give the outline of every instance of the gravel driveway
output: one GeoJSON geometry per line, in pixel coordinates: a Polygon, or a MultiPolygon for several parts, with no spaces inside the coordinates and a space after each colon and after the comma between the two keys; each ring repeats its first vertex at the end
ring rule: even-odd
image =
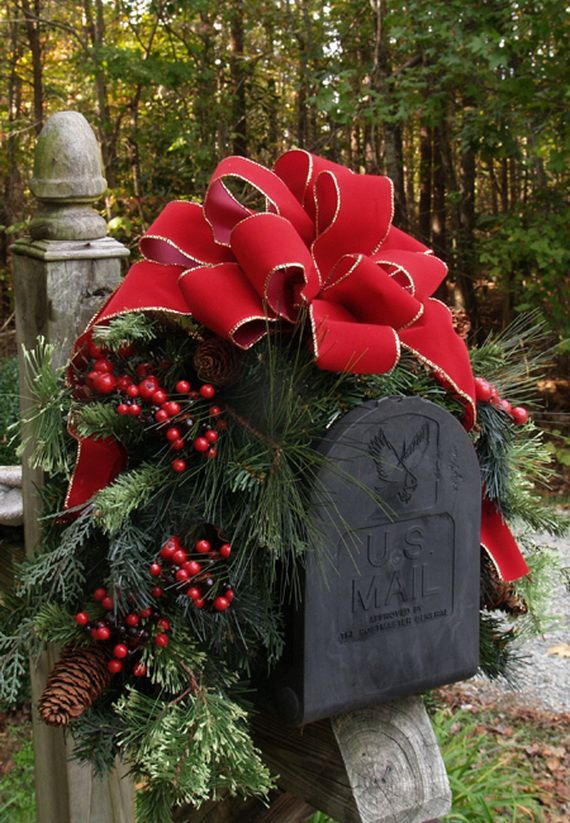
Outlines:
{"type": "MultiPolygon", "coordinates": [[[[570,592],[564,575],[559,575],[552,592],[552,613],[559,615],[555,625],[550,628],[545,635],[526,639],[521,646],[521,650],[527,659],[520,669],[517,687],[514,691],[512,685],[503,681],[490,682],[486,678],[475,677],[463,684],[466,694],[472,689],[485,698],[503,699],[530,704],[557,712],[570,712],[570,592]]],[[[570,541],[569,537],[556,539],[549,536],[539,536],[539,542],[557,548],[560,553],[563,566],[570,567],[570,541]]]]}

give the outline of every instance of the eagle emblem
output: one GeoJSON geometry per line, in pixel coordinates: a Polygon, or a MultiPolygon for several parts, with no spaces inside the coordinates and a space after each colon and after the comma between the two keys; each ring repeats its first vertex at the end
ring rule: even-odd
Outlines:
{"type": "Polygon", "coordinates": [[[395,495],[403,503],[409,503],[413,496],[418,484],[417,470],[428,449],[430,438],[430,430],[428,420],[424,422],[410,440],[404,439],[399,448],[395,447],[381,427],[368,445],[368,451],[375,464],[378,478],[383,482],[384,486],[377,486],[375,490],[382,495],[386,494],[386,484],[390,485],[392,492],[389,496],[393,499],[395,495]]]}

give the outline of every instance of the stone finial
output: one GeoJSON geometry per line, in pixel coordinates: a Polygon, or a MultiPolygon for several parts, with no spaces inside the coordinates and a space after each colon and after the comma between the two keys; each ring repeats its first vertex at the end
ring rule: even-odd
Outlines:
{"type": "Polygon", "coordinates": [[[88,122],[80,113],[72,111],[57,112],[49,118],[39,136],[35,152],[34,168],[30,188],[40,203],[37,216],[31,221],[30,232],[33,239],[64,240],[91,240],[103,237],[107,234],[106,222],[91,206],[106,190],[107,184],[103,175],[101,153],[96,137],[88,122]]]}

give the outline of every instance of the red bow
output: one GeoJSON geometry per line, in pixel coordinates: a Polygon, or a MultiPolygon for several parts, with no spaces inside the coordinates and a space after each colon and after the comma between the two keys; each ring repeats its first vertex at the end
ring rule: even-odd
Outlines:
{"type": "Polygon", "coordinates": [[[296,149],[281,156],[272,171],[242,157],[226,157],[215,170],[202,205],[179,201],[168,204],[139,243],[145,260],[133,266],[122,286],[98,317],[99,321],[125,309],[161,309],[190,314],[208,328],[245,349],[257,342],[277,320],[294,323],[304,308],[309,318],[316,365],[323,369],[368,374],[386,373],[398,363],[402,346],[415,354],[466,405],[466,427],[471,428],[475,419],[474,385],[467,349],[453,329],[449,309],[431,297],[446,275],[446,266],[423,245],[392,225],[393,189],[390,178],[356,174],[334,163],[296,149]],[[229,191],[236,182],[249,194],[253,192],[266,203],[264,211],[253,211],[229,191]]]}
{"type": "MultiPolygon", "coordinates": [[[[189,315],[243,349],[254,345],[276,321],[295,323],[302,311],[308,316],[316,365],[327,370],[369,374],[386,373],[398,363],[402,346],[414,354],[465,406],[465,426],[471,429],[475,420],[474,382],[467,350],[463,340],[454,332],[448,307],[431,297],[446,275],[446,266],[426,247],[393,225],[393,187],[389,178],[356,174],[344,167],[298,149],[282,155],[272,171],[243,157],[228,157],[217,166],[202,205],[179,200],[168,204],[140,241],[144,260],[132,266],[127,276],[90,324],[100,323],[126,311],[147,310],[189,315]],[[264,210],[254,211],[229,190],[236,183],[248,194],[263,200],[264,210]]],[[[114,441],[105,440],[80,453],[66,502],[68,507],[81,506],[92,494],[112,481],[125,464],[124,449],[114,441]],[[89,455],[96,457],[95,466],[89,464],[89,455]]],[[[483,523],[484,542],[505,580],[527,573],[523,557],[492,503],[485,501],[483,523]]]]}

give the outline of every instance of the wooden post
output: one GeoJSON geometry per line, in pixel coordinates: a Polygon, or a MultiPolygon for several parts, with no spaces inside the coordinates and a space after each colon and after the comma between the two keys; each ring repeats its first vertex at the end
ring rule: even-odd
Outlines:
{"type": "MultiPolygon", "coordinates": [[[[106,190],[99,147],[92,129],[81,114],[68,111],[55,114],[47,122],[38,139],[31,188],[39,203],[38,213],[29,226],[31,237],[19,240],[12,246],[16,316],[21,388],[21,404],[23,411],[28,404],[23,376],[22,346],[32,348],[39,334],[58,346],[57,360],[64,363],[73,342],[102,302],[120,281],[121,261],[130,253],[123,245],[108,237],[106,222],[91,206],[106,190]]],[[[106,779],[93,778],[91,769],[71,760],[70,740],[61,731],[43,725],[34,713],[34,738],[37,823],[129,823],[134,820],[132,783],[127,779],[121,779],[120,766],[106,779]]],[[[34,552],[40,538],[38,488],[42,482],[41,472],[30,470],[24,459],[23,475],[25,549],[29,556],[34,552]]],[[[31,673],[33,703],[37,702],[57,654],[52,648],[31,673]]]]}

